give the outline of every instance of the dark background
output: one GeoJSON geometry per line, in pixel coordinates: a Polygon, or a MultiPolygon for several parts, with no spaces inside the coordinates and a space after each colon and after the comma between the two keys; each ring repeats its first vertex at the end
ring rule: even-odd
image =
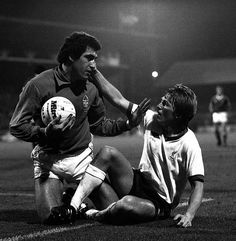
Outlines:
{"type": "MultiPolygon", "coordinates": [[[[34,75],[36,67],[40,65],[46,68],[56,66],[55,57],[65,37],[74,31],[85,31],[97,37],[103,45],[98,62],[99,67],[107,78],[122,91],[125,96],[136,103],[146,96],[151,97],[155,105],[169,82],[176,78],[176,83],[183,82],[180,75],[173,74],[160,86],[158,85],[171,67],[176,63],[184,61],[199,61],[208,60],[210,65],[212,60],[231,60],[235,58],[236,52],[236,1],[228,0],[171,0],[145,0],[121,1],[89,0],[85,1],[73,0],[26,0],[22,1],[14,0],[0,0],[0,81],[1,85],[0,92],[0,129],[6,127],[22,87],[26,81],[34,75]],[[158,78],[153,78],[151,74],[153,70],[157,70],[159,74],[158,78]]],[[[199,97],[199,110],[201,118],[200,124],[208,124],[208,103],[217,83],[223,85],[232,102],[236,102],[235,92],[236,88],[235,78],[216,80],[216,83],[204,83],[205,80],[200,78],[191,84],[191,75],[187,84],[193,87],[199,97]]],[[[236,63],[232,67],[232,74],[236,69],[236,63]]]]}

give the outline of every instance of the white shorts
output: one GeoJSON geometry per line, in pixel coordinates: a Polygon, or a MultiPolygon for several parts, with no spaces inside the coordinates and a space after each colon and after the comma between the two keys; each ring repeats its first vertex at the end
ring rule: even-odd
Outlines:
{"type": "Polygon", "coordinates": [[[34,167],[34,178],[47,177],[49,178],[62,179],[66,180],[69,183],[73,182],[74,183],[79,183],[83,176],[88,166],[93,159],[93,145],[94,144],[90,143],[88,148],[87,148],[80,154],[76,156],[64,157],[59,154],[53,154],[43,151],[41,147],[38,145],[32,150],[31,157],[33,161],[34,167]]]}
{"type": "Polygon", "coordinates": [[[228,121],[228,117],[227,112],[214,112],[212,115],[213,124],[214,123],[227,123],[228,121]]]}

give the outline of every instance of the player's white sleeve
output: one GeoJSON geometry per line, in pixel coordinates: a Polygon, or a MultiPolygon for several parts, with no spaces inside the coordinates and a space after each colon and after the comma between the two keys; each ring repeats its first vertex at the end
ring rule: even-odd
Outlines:
{"type": "Polygon", "coordinates": [[[188,161],[188,165],[187,163],[188,169],[188,176],[191,176],[200,175],[204,176],[204,167],[202,154],[200,146],[195,136],[192,136],[191,141],[189,139],[189,143],[191,143],[191,145],[188,145],[187,151],[188,161]]]}

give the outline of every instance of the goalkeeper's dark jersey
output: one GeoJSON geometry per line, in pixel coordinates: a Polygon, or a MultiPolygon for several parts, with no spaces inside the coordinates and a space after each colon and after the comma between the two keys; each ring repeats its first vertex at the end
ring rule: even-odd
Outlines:
{"type": "Polygon", "coordinates": [[[22,140],[30,142],[36,142],[44,148],[57,153],[72,155],[78,154],[83,151],[87,147],[91,140],[91,133],[96,135],[107,136],[114,136],[128,130],[125,120],[110,120],[105,117],[105,107],[102,99],[99,95],[97,88],[90,82],[88,80],[84,86],[74,87],[63,73],[59,65],[58,67],[43,72],[32,79],[25,85],[19,97],[19,101],[16,107],[10,122],[10,131],[12,135],[22,140]],[[55,96],[61,96],[70,100],[76,108],[76,120],[72,128],[63,132],[63,135],[52,138],[45,136],[44,130],[45,126],[41,119],[41,108],[46,101],[55,96]]]}

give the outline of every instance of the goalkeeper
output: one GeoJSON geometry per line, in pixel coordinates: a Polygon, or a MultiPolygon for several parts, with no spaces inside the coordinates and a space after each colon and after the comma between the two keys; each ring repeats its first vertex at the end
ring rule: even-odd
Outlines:
{"type": "MultiPolygon", "coordinates": [[[[94,84],[88,81],[91,76],[93,70],[96,66],[97,52],[102,48],[99,42],[95,37],[83,32],[75,32],[68,36],[59,51],[57,58],[59,65],[54,68],[44,71],[27,82],[21,93],[16,107],[10,122],[10,130],[11,134],[20,139],[25,141],[32,142],[37,144],[33,150],[31,155],[34,166],[35,191],[36,209],[41,221],[48,224],[63,223],[69,223],[73,222],[77,212],[76,198],[72,198],[72,206],[64,206],[63,215],[56,215],[52,212],[53,208],[58,206],[63,205],[63,196],[64,180],[78,184],[82,178],[86,170],[93,158],[92,134],[104,136],[112,136],[117,135],[129,130],[139,123],[149,104],[149,100],[144,100],[141,104],[139,109],[136,113],[136,117],[129,120],[111,120],[107,118],[104,103],[97,89],[94,84]],[[66,120],[60,123],[60,116],[46,126],[41,119],[41,107],[47,100],[55,96],[61,96],[70,100],[76,108],[76,117],[69,116],[66,120]]],[[[98,196],[92,196],[97,202],[104,196],[100,191],[98,196]]],[[[89,168],[96,176],[96,168],[89,168]]],[[[111,195],[105,195],[111,198],[106,201],[113,200],[111,195]]]]}

